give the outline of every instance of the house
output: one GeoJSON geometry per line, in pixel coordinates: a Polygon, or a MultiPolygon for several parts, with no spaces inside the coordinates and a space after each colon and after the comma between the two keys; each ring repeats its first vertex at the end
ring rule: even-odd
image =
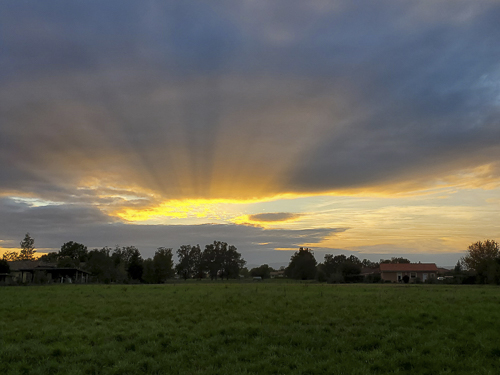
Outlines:
{"type": "Polygon", "coordinates": [[[438,269],[435,263],[398,263],[394,264],[390,263],[381,263],[380,266],[381,278],[383,281],[398,282],[416,282],[417,279],[423,282],[431,278],[435,278],[437,274],[438,269]]]}
{"type": "Polygon", "coordinates": [[[270,278],[282,278],[286,275],[283,274],[285,274],[284,270],[280,270],[278,271],[271,271],[270,274],[270,278]]]}
{"type": "Polygon", "coordinates": [[[19,282],[32,282],[36,281],[41,282],[53,282],[84,283],[88,282],[90,273],[81,269],[72,267],[57,267],[55,263],[49,263],[36,260],[34,261],[13,261],[9,263],[12,279],[19,282]]]}

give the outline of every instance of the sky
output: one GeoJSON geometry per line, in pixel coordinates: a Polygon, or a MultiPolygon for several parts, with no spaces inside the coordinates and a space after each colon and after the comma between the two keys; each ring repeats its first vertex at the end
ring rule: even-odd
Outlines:
{"type": "Polygon", "coordinates": [[[137,246],[145,259],[152,256],[156,248],[223,241],[236,246],[249,265],[286,264],[300,246],[312,248],[319,262],[327,254],[346,254],[377,261],[395,256],[452,267],[473,241],[499,239],[500,187],[500,2],[492,0],[306,0],[193,0],[177,1],[141,0],[20,0],[0,2],[0,252],[19,250],[19,243],[29,231],[39,253],[57,251],[65,241],[81,242],[90,249],[108,246],[137,246]]]}

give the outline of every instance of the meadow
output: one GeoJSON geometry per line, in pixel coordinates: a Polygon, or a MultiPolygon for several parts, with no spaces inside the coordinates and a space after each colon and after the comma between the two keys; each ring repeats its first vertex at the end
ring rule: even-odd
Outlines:
{"type": "Polygon", "coordinates": [[[498,374],[500,367],[500,288],[485,286],[411,285],[332,285],[308,283],[266,282],[246,283],[220,282],[193,282],[157,285],[62,285],[0,288],[0,374],[389,374],[498,374]]]}

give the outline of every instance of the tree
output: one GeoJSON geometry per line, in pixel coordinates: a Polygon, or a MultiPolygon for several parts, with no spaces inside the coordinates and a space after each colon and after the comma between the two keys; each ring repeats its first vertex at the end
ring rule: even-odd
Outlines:
{"type": "Polygon", "coordinates": [[[373,262],[367,259],[363,259],[362,264],[363,267],[370,268],[375,268],[379,267],[379,263],[377,262],[373,262]]]}
{"type": "Polygon", "coordinates": [[[239,274],[239,270],[245,265],[246,261],[241,258],[241,254],[238,252],[236,247],[232,245],[228,245],[224,241],[221,245],[222,250],[221,253],[222,260],[221,261],[221,267],[220,276],[222,279],[226,276],[226,279],[233,278],[237,278],[239,274]]]}
{"type": "Polygon", "coordinates": [[[143,261],[143,272],[142,279],[147,283],[152,284],[156,283],[156,278],[154,272],[153,259],[149,258],[143,261]]]}
{"type": "Polygon", "coordinates": [[[221,256],[220,243],[215,240],[213,244],[209,244],[205,246],[205,250],[203,252],[202,260],[203,268],[208,272],[211,279],[216,281],[221,267],[221,256]]]}
{"type": "Polygon", "coordinates": [[[485,240],[484,242],[479,241],[469,246],[465,256],[461,258],[461,263],[464,268],[475,271],[479,282],[484,283],[494,283],[500,281],[500,253],[499,244],[493,240],[485,240]]]}
{"type": "Polygon", "coordinates": [[[301,247],[291,258],[290,262],[288,266],[285,270],[285,275],[288,277],[301,280],[314,279],[316,274],[316,265],[317,263],[314,257],[313,251],[307,248],[303,248],[301,247]]]}
{"type": "Polygon", "coordinates": [[[410,260],[407,259],[402,257],[393,257],[389,260],[385,260],[381,259],[380,262],[381,263],[401,264],[411,263],[410,260]]]}
{"type": "Polygon", "coordinates": [[[79,265],[79,261],[76,259],[71,258],[71,257],[66,256],[64,257],[58,257],[57,263],[57,267],[66,268],[77,268],[79,265]]]}
{"type": "Polygon", "coordinates": [[[191,247],[191,251],[190,256],[192,259],[193,273],[193,277],[200,279],[204,278],[205,277],[205,273],[203,257],[203,253],[199,245],[198,245],[191,247]]]}
{"type": "Polygon", "coordinates": [[[266,264],[260,266],[259,267],[253,268],[250,271],[250,276],[255,277],[260,277],[263,279],[270,278],[270,272],[274,271],[274,269],[270,267],[266,264]]]}
{"type": "Polygon", "coordinates": [[[153,260],[153,266],[156,282],[160,283],[164,283],[167,279],[172,277],[174,273],[173,264],[173,256],[171,248],[159,247],[155,253],[153,260]]]}
{"type": "Polygon", "coordinates": [[[21,250],[19,256],[19,260],[31,260],[29,261],[35,260],[35,256],[34,255],[36,251],[34,249],[34,240],[30,235],[29,233],[26,233],[25,237],[20,243],[21,250]]]}
{"type": "Polygon", "coordinates": [[[88,253],[88,259],[86,263],[86,269],[94,275],[99,282],[109,283],[117,280],[116,269],[113,260],[110,255],[112,249],[105,247],[101,249],[94,249],[88,253]]]}
{"type": "Polygon", "coordinates": [[[19,260],[19,253],[15,252],[16,251],[13,251],[9,252],[5,252],[2,257],[2,259],[8,261],[15,261],[19,260]]]}
{"type": "Polygon", "coordinates": [[[174,275],[172,248],[159,247],[155,253],[154,257],[144,260],[143,265],[144,272],[143,273],[143,279],[145,282],[153,284],[164,283],[170,278],[174,275]]]}
{"type": "Polygon", "coordinates": [[[347,257],[343,254],[338,255],[334,256],[331,254],[325,254],[324,259],[324,261],[322,265],[322,269],[325,274],[326,277],[329,278],[334,274],[336,273],[340,273],[340,266],[346,262],[347,262],[347,257]]]}
{"type": "Polygon", "coordinates": [[[195,271],[194,247],[190,245],[183,245],[176,251],[179,261],[175,268],[178,274],[178,275],[182,276],[185,280],[192,277],[194,275],[195,271]]]}
{"type": "Polygon", "coordinates": [[[341,265],[340,271],[345,282],[354,282],[359,281],[359,277],[358,276],[361,272],[361,264],[359,263],[354,262],[350,261],[348,261],[341,265]]]}
{"type": "Polygon", "coordinates": [[[250,275],[250,271],[246,268],[248,267],[244,267],[240,269],[239,274],[241,276],[245,278],[248,278],[250,275]]]}
{"type": "Polygon", "coordinates": [[[82,244],[76,242],[70,241],[71,242],[64,243],[61,247],[61,249],[58,254],[59,257],[68,257],[72,259],[77,260],[80,262],[85,262],[88,256],[87,247],[82,244]]]}
{"type": "Polygon", "coordinates": [[[143,260],[140,253],[138,249],[134,247],[129,247],[130,251],[127,264],[127,274],[130,279],[135,280],[141,280],[143,272],[143,260]]]}
{"type": "Polygon", "coordinates": [[[57,263],[59,256],[57,252],[50,252],[43,255],[38,259],[45,262],[57,263]]]}
{"type": "Polygon", "coordinates": [[[363,264],[356,256],[352,255],[348,257],[342,254],[335,256],[329,254],[325,254],[324,261],[321,266],[321,270],[326,278],[330,282],[348,282],[357,281],[357,277],[361,272],[361,268],[363,264]]]}
{"type": "Polygon", "coordinates": [[[239,271],[244,265],[246,262],[241,258],[241,254],[238,252],[236,247],[220,241],[214,241],[213,244],[206,245],[201,258],[201,266],[203,270],[208,272],[211,279],[223,278],[226,277],[225,279],[238,277],[239,271]]]}

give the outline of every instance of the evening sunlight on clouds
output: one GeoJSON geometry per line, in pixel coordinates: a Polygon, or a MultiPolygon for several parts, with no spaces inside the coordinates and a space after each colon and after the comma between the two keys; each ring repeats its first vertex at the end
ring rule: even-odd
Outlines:
{"type": "Polygon", "coordinates": [[[149,257],[157,246],[171,247],[222,240],[234,244],[249,263],[287,262],[290,252],[274,250],[311,246],[320,260],[323,253],[350,251],[375,260],[382,254],[406,255],[412,259],[452,265],[472,241],[498,237],[500,205],[500,37],[500,4],[495,1],[432,1],[300,0],[144,1],[29,1],[0,3],[0,201],[0,250],[17,248],[24,233],[31,232],[38,247],[54,251],[67,241],[78,241],[90,247],[135,245],[149,257]]]}

